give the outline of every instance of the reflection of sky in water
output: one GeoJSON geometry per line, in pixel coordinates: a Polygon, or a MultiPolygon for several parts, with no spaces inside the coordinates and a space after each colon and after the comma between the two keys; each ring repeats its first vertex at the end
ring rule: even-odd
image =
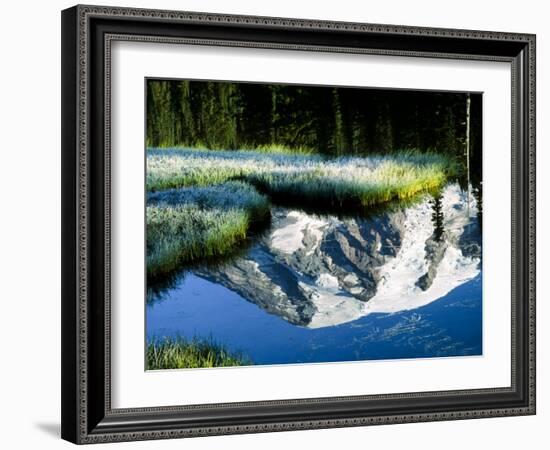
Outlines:
{"type": "Polygon", "coordinates": [[[372,314],[351,322],[325,328],[311,329],[295,326],[249,302],[225,287],[189,274],[175,288],[165,293],[163,299],[147,306],[147,338],[169,336],[211,338],[231,351],[240,352],[246,355],[256,364],[345,361],[359,360],[478,355],[482,354],[482,284],[480,275],[456,288],[440,299],[417,309],[390,314],[372,314]]]}

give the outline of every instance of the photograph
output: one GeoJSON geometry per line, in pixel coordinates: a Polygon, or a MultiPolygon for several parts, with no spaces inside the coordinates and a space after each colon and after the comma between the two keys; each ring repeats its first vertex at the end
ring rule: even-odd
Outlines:
{"type": "MultiPolygon", "coordinates": [[[[50,262],[44,266],[59,273],[60,306],[31,316],[57,335],[59,358],[51,358],[44,332],[35,343],[45,347],[21,366],[33,376],[46,359],[57,367],[48,371],[60,394],[60,437],[73,444],[131,442],[146,447],[148,441],[211,436],[215,446],[229,439],[240,449],[247,438],[253,448],[278,448],[358,442],[433,445],[523,447],[538,440],[546,416],[537,415],[537,315],[537,244],[536,162],[537,48],[548,27],[528,6],[495,17],[494,8],[474,3],[438,17],[438,4],[403,3],[397,8],[382,3],[361,7],[307,2],[263,8],[253,1],[248,9],[225,3],[185,3],[62,6],[60,26],[42,34],[57,38],[60,61],[60,84],[50,70],[47,106],[58,105],[60,114],[41,114],[59,120],[60,158],[55,158],[40,145],[6,153],[23,155],[21,164],[8,164],[12,192],[22,179],[40,179],[29,171],[29,149],[42,159],[37,170],[48,179],[59,172],[60,266],[50,262]]],[[[51,211],[51,194],[29,206],[22,199],[36,200],[46,184],[28,183],[28,193],[7,195],[36,216],[5,221],[50,244],[36,228],[41,209],[51,211]]],[[[20,94],[32,86],[37,71],[27,68],[22,89],[8,89],[15,102],[9,111],[16,118],[29,109],[20,94]]],[[[18,258],[10,265],[29,269],[29,256],[18,239],[11,239],[18,258]]],[[[31,121],[25,120],[8,148],[17,149],[31,121]]],[[[30,283],[27,270],[15,285],[43,289],[44,282],[30,283]]],[[[35,52],[38,42],[20,54],[31,54],[30,64],[47,52],[35,52]]],[[[8,317],[28,318],[29,302],[19,301],[24,309],[8,317]]],[[[51,134],[50,122],[39,120],[36,126],[51,134]]],[[[15,337],[29,335],[13,320],[15,337]]]]}
{"type": "Polygon", "coordinates": [[[359,361],[482,356],[483,352],[482,216],[483,212],[482,141],[483,92],[437,91],[350,86],[303,85],[262,82],[145,78],[145,219],[146,225],[145,370],[209,368],[239,366],[355,362],[359,361]]]}

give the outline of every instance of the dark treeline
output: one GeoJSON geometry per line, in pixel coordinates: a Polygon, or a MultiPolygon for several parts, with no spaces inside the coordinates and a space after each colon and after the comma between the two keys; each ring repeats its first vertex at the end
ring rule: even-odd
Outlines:
{"type": "MultiPolygon", "coordinates": [[[[147,145],[157,147],[173,146],[202,147],[213,149],[228,149],[251,148],[270,145],[279,145],[291,148],[307,148],[326,155],[385,153],[398,149],[412,149],[437,151],[462,157],[465,151],[466,125],[466,93],[455,93],[289,85],[175,80],[171,81],[147,80],[147,145]]],[[[473,166],[481,163],[481,94],[471,94],[470,137],[470,153],[473,166]]]]}

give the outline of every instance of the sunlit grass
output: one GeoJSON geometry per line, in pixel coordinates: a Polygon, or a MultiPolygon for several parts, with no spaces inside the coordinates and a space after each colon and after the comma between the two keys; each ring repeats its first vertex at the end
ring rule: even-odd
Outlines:
{"type": "Polygon", "coordinates": [[[248,237],[253,227],[267,221],[270,215],[270,206],[266,197],[260,194],[250,185],[239,182],[230,182],[219,185],[205,187],[185,188],[149,194],[146,212],[147,220],[147,272],[148,282],[152,283],[168,275],[186,264],[226,255],[239,247],[248,237]]]}
{"type": "Polygon", "coordinates": [[[149,283],[157,282],[186,265],[200,263],[234,253],[246,241],[254,227],[269,220],[270,199],[277,203],[323,210],[331,213],[366,214],[382,205],[409,199],[442,186],[449,176],[456,174],[458,168],[451,159],[439,154],[414,152],[398,152],[388,156],[326,158],[319,155],[292,154],[257,151],[217,151],[190,149],[149,150],[147,161],[147,274],[149,283]]]}
{"type": "Polygon", "coordinates": [[[275,143],[258,145],[250,144],[242,144],[239,150],[231,150],[215,147],[209,147],[206,143],[199,141],[191,147],[184,145],[148,147],[150,150],[163,151],[177,150],[222,151],[241,151],[277,154],[297,155],[310,155],[315,154],[315,151],[311,148],[303,146],[297,146],[291,147],[283,144],[275,143]]]}
{"type": "Polygon", "coordinates": [[[363,174],[343,173],[320,173],[315,172],[303,173],[265,173],[249,175],[246,179],[262,191],[282,202],[288,199],[295,203],[316,204],[333,207],[336,212],[351,208],[357,213],[366,212],[367,208],[391,201],[408,199],[441,186],[446,181],[446,174],[442,167],[433,165],[425,166],[402,162],[384,161],[367,176],[363,174]]]}
{"type": "Polygon", "coordinates": [[[267,144],[269,145],[251,146],[244,146],[245,149],[250,149],[253,151],[269,153],[275,154],[300,155],[310,155],[314,154],[313,149],[307,147],[301,146],[295,147],[291,147],[279,144],[267,144]]]}
{"type": "Polygon", "coordinates": [[[205,186],[234,179],[250,182],[268,195],[295,201],[320,202],[331,205],[336,208],[349,207],[367,207],[389,201],[409,198],[421,192],[440,187],[449,176],[456,174],[458,166],[449,158],[440,154],[409,151],[397,152],[391,155],[362,157],[344,157],[328,159],[318,155],[275,153],[256,151],[213,151],[176,149],[172,150],[152,150],[148,151],[147,188],[151,191],[184,186],[205,186]]]}
{"type": "Polygon", "coordinates": [[[321,155],[303,155],[244,150],[232,151],[185,149],[149,149],[147,153],[147,176],[146,183],[148,191],[152,191],[189,186],[205,186],[235,179],[241,179],[250,174],[268,172],[278,170],[309,170],[315,165],[325,160],[321,155]]]}
{"type": "Polygon", "coordinates": [[[248,359],[240,355],[231,354],[222,346],[215,343],[210,340],[202,340],[194,339],[189,341],[181,338],[168,338],[161,340],[154,340],[147,345],[146,356],[146,370],[171,369],[224,367],[250,365],[251,363],[248,359]]]}

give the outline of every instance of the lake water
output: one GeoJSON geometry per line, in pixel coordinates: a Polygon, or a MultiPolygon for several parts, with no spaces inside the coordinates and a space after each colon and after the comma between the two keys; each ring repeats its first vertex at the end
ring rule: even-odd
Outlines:
{"type": "Polygon", "coordinates": [[[482,355],[482,293],[480,213],[475,196],[460,189],[459,184],[450,184],[437,199],[428,196],[419,203],[370,218],[341,218],[282,208],[274,209],[271,229],[243,255],[218,267],[201,267],[181,273],[171,285],[149,299],[146,314],[146,339],[181,336],[186,338],[212,339],[232,352],[244,355],[255,364],[273,364],[482,355]]]}
{"type": "Polygon", "coordinates": [[[222,342],[228,349],[245,354],[256,364],[273,364],[429,357],[467,355],[480,355],[482,351],[481,339],[482,321],[481,275],[453,290],[442,298],[426,306],[409,311],[390,314],[373,314],[348,323],[318,329],[296,326],[274,315],[247,301],[229,289],[189,273],[163,300],[149,305],[147,309],[147,338],[158,336],[212,337],[216,342],[222,342]]]}

